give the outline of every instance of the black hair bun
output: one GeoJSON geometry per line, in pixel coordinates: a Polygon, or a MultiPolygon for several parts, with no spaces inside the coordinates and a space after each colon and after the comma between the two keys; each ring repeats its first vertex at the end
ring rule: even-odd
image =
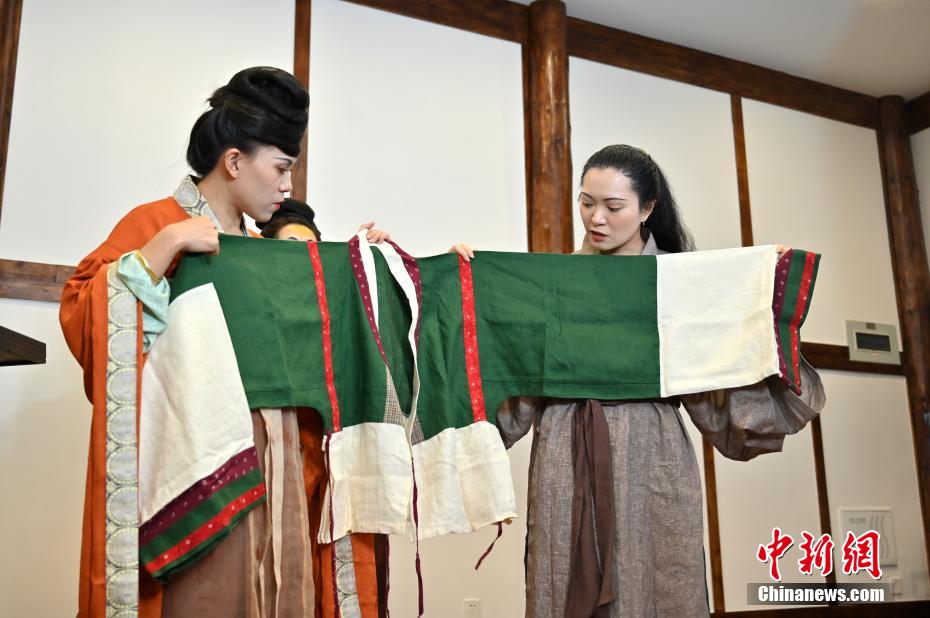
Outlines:
{"type": "Polygon", "coordinates": [[[309,97],[305,88],[289,73],[273,67],[252,67],[241,71],[234,75],[226,86],[219,88],[210,99],[211,106],[216,107],[221,106],[231,110],[240,107],[254,107],[276,115],[282,120],[306,127],[308,115],[309,97]]]}
{"type": "Polygon", "coordinates": [[[300,143],[307,126],[309,99],[307,91],[293,75],[278,68],[261,66],[245,69],[235,74],[226,86],[217,89],[209,99],[211,109],[203,113],[192,129],[187,158],[193,170],[203,177],[212,170],[223,151],[233,146],[249,153],[262,144],[274,146],[293,157],[300,155],[300,143]]]}

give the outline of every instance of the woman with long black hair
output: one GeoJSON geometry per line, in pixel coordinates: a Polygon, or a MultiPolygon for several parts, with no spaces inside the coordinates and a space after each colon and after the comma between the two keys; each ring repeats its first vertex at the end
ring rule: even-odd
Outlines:
{"type": "MultiPolygon", "coordinates": [[[[752,386],[659,400],[597,401],[521,397],[508,400],[497,413],[497,423],[507,447],[534,429],[529,471],[526,572],[526,616],[533,617],[708,616],[703,539],[702,494],[697,460],[678,407],[682,404],[699,430],[725,457],[744,461],[763,453],[780,451],[785,436],[797,432],[822,409],[825,395],[817,373],[801,358],[802,397],[791,392],[777,375],[752,386]],[[607,430],[607,453],[597,447],[598,439],[581,426],[593,413],[594,427],[607,430]],[[597,465],[579,465],[579,453],[597,465]]],[[[620,255],[656,255],[694,250],[694,243],[682,220],[664,172],[648,153],[629,145],[610,145],[591,155],[582,170],[578,206],[586,234],[579,254],[620,255]]],[[[467,259],[475,257],[471,246],[457,245],[452,249],[467,259]]]]}

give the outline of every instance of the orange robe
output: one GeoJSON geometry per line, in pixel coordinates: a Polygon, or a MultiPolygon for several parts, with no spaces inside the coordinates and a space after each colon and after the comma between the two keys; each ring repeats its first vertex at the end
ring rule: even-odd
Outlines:
{"type": "MultiPolygon", "coordinates": [[[[93,406],[90,446],[87,469],[79,589],[79,617],[104,617],[106,613],[106,437],[107,428],[106,382],[108,351],[108,267],[126,253],[142,247],[164,227],[189,217],[172,197],[135,208],[118,223],[105,242],[81,261],[74,274],[64,285],[60,309],[60,319],[64,335],[70,349],[83,368],[85,392],[93,406]]],[[[140,615],[150,617],[160,616],[160,586],[149,577],[140,575],[140,615]]],[[[139,306],[137,323],[139,357],[141,357],[141,306],[139,306]]],[[[141,361],[136,364],[137,376],[141,378],[141,361]]]]}
{"type": "MultiPolygon", "coordinates": [[[[60,317],[63,332],[69,347],[83,369],[86,395],[93,405],[84,509],[79,590],[79,618],[104,618],[107,612],[107,384],[109,309],[108,270],[124,254],[141,248],[166,226],[186,219],[190,216],[173,197],[136,207],[122,219],[103,243],[80,262],[75,273],[65,284],[61,300],[60,317]]],[[[327,476],[321,451],[322,425],[314,419],[300,422],[300,439],[303,450],[303,471],[313,552],[312,558],[317,618],[336,614],[332,584],[332,565],[335,561],[330,544],[317,547],[315,533],[318,528],[327,476]]],[[[387,566],[375,559],[377,547],[384,544],[373,535],[353,535],[352,552],[359,606],[364,618],[376,618],[385,611],[379,604],[379,589],[385,586],[378,576],[387,566]]],[[[162,586],[139,568],[139,615],[144,618],[156,618],[162,615],[162,586]]],[[[136,429],[137,433],[142,363],[142,307],[136,302],[136,429]]],[[[166,275],[172,275],[179,259],[177,255],[166,275]]]]}

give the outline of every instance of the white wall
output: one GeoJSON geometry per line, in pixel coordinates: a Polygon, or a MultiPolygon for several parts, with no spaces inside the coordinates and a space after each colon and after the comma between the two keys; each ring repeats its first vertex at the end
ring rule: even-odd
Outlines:
{"type": "Polygon", "coordinates": [[[407,250],[418,256],[443,252],[456,242],[467,242],[489,250],[526,250],[526,238],[522,82],[522,59],[519,45],[339,1],[321,0],[312,4],[308,198],[319,214],[323,237],[333,240],[346,239],[366,217],[376,218],[379,226],[392,232],[407,250]]]}
{"type": "Polygon", "coordinates": [[[911,136],[911,144],[919,196],[924,235],[926,245],[930,247],[930,129],[926,129],[911,136]]]}
{"type": "Polygon", "coordinates": [[[256,65],[272,65],[291,71],[293,63],[294,1],[288,0],[257,3],[246,0],[142,3],[107,0],[91,3],[48,0],[25,2],[23,8],[0,233],[0,258],[74,265],[101,242],[118,219],[132,207],[170,195],[187,170],[185,156],[190,127],[206,106],[206,98],[240,69],[256,65]],[[37,235],[36,223],[46,223],[37,235]]]}
{"type": "MultiPolygon", "coordinates": [[[[0,233],[0,258],[74,265],[103,240],[119,217],[135,205],[168,196],[186,171],[184,158],[189,130],[210,93],[239,69],[263,63],[292,69],[294,1],[288,0],[258,3],[238,0],[196,2],[125,3],[112,0],[84,3],[49,0],[24,2],[0,233]]],[[[0,544],[11,557],[0,570],[0,592],[4,615],[47,617],[75,614],[84,486],[91,408],[84,396],[81,374],[60,333],[57,304],[0,299],[0,324],[47,343],[47,365],[0,368],[0,499],[5,505],[0,528],[0,544]]]]}
{"type": "MultiPolygon", "coordinates": [[[[340,240],[352,235],[360,222],[372,217],[414,256],[443,252],[456,242],[466,242],[484,249],[525,251],[526,243],[521,46],[334,0],[314,0],[312,6],[308,199],[317,212],[324,239],[340,240]]],[[[465,598],[481,598],[484,616],[519,616],[524,612],[523,558],[529,438],[510,450],[520,518],[510,525],[478,572],[472,568],[497,531],[489,528],[470,535],[438,538],[420,543],[427,616],[460,616],[465,598]]],[[[391,608],[397,616],[416,615],[416,584],[413,547],[405,537],[391,537],[391,608]]]]}
{"type": "Polygon", "coordinates": [[[86,464],[89,440],[90,406],[84,397],[82,376],[61,335],[57,304],[0,299],[0,325],[46,343],[47,363],[43,365],[0,368],[0,498],[6,506],[0,521],[0,542],[11,558],[0,569],[0,596],[4,601],[4,615],[45,617],[74,615],[77,605],[77,590],[86,464]]]}
{"type": "MultiPolygon", "coordinates": [[[[845,345],[845,318],[898,324],[875,131],[757,102],[743,101],[754,237],[758,243],[774,241],[823,253],[812,307],[801,336],[806,341],[845,345]]],[[[821,418],[832,532],[842,547],[842,532],[838,514],[839,508],[892,507],[900,566],[887,569],[886,579],[900,576],[904,590],[898,601],[930,597],[914,456],[904,380],[898,377],[827,371],[822,373],[828,401],[821,418]]],[[[770,486],[747,489],[748,515],[765,513],[754,536],[771,533],[771,524],[777,524],[797,538],[801,530],[819,532],[812,452],[809,428],[786,443],[785,453],[763,457],[774,479],[778,479],[798,496],[787,504],[767,499],[764,509],[757,503],[767,497],[770,486]]],[[[744,571],[744,581],[764,581],[765,569],[744,546],[732,568],[744,571]]],[[[746,600],[742,588],[727,593],[727,609],[739,609],[746,600]]],[[[795,581],[800,581],[795,560],[801,555],[796,546],[785,556],[795,581]]],[[[834,555],[841,567],[841,550],[834,555]]],[[[838,581],[849,580],[839,572],[838,581]]]]}

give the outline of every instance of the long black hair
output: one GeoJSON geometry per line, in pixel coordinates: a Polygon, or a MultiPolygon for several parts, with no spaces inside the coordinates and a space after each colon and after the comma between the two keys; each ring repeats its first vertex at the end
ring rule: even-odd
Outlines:
{"type": "Polygon", "coordinates": [[[649,154],[638,148],[627,145],[609,145],[594,153],[584,165],[581,176],[582,182],[589,169],[613,169],[629,177],[633,191],[638,195],[641,210],[647,202],[654,201],[654,207],[644,225],[652,234],[659,249],[671,253],[676,253],[694,250],[693,238],[681,219],[678,209],[665,175],[649,154]]]}
{"type": "Polygon", "coordinates": [[[274,67],[252,67],[236,73],[226,85],[217,89],[209,99],[210,108],[199,117],[192,128],[187,153],[187,160],[192,169],[202,178],[214,168],[223,152],[229,148],[237,148],[249,154],[262,144],[275,146],[288,155],[296,158],[300,153],[300,143],[307,126],[309,99],[307,91],[293,75],[274,67]]]}

